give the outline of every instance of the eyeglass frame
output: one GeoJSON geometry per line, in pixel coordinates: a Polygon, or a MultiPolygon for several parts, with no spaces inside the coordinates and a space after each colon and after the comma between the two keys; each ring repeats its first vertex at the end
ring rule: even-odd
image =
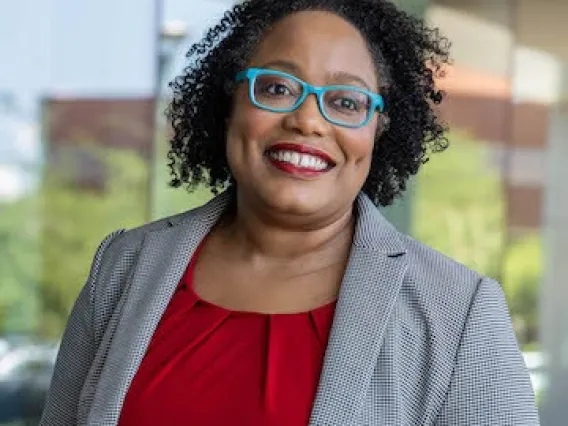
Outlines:
{"type": "Polygon", "coordinates": [[[298,109],[305,101],[310,94],[316,95],[319,110],[323,117],[329,122],[335,125],[348,128],[361,128],[367,125],[370,121],[375,111],[384,112],[385,105],[383,96],[365,89],[356,86],[342,85],[316,86],[308,83],[291,74],[278,70],[252,67],[237,73],[234,81],[238,83],[248,79],[249,85],[248,95],[250,100],[253,105],[260,109],[278,113],[289,113],[298,109]],[[333,119],[325,112],[324,101],[324,94],[332,90],[352,90],[367,95],[371,101],[366,118],[361,124],[353,125],[333,119]],[[273,108],[262,104],[257,101],[254,91],[256,79],[260,74],[265,75],[274,75],[290,79],[300,84],[302,88],[302,94],[291,108],[273,108]]]}

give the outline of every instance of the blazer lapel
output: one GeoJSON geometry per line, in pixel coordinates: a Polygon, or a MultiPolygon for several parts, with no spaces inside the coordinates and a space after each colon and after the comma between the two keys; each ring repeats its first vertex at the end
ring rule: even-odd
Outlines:
{"type": "Polygon", "coordinates": [[[399,234],[380,214],[376,208],[366,196],[362,195],[358,198],[358,220],[351,254],[342,284],[319,385],[310,420],[310,426],[346,426],[353,425],[365,402],[365,396],[376,364],[385,330],[400,290],[407,267],[404,247],[399,234]]]}
{"type": "Polygon", "coordinates": [[[136,264],[117,328],[104,364],[87,421],[87,425],[117,425],[123,402],[132,380],[144,356],[153,334],[196,248],[217,221],[224,210],[230,195],[225,193],[206,205],[188,214],[171,219],[168,228],[148,233],[145,238],[136,264]]]}

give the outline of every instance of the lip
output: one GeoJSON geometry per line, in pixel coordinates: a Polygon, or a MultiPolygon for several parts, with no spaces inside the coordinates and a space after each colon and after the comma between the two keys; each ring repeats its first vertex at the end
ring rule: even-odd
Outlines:
{"type": "Polygon", "coordinates": [[[309,179],[316,178],[330,171],[336,164],[328,154],[314,147],[296,143],[287,143],[281,142],[270,146],[266,151],[266,159],[272,166],[288,175],[303,179],[309,179]],[[318,158],[326,162],[329,166],[328,168],[321,170],[317,170],[296,166],[287,162],[279,161],[271,157],[269,153],[276,151],[290,151],[302,154],[307,154],[318,158]]]}
{"type": "Polygon", "coordinates": [[[277,143],[267,148],[267,152],[274,151],[290,151],[297,152],[303,154],[307,154],[319,158],[327,163],[331,166],[335,166],[337,164],[335,162],[328,154],[321,150],[307,145],[294,143],[277,143]]]}

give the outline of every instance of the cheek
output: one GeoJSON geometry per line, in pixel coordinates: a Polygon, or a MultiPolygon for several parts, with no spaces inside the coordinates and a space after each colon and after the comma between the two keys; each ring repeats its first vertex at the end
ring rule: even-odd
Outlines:
{"type": "Polygon", "coordinates": [[[278,115],[258,108],[251,104],[246,93],[236,93],[237,97],[233,107],[233,112],[228,124],[228,138],[237,138],[242,141],[248,143],[254,142],[263,139],[263,135],[265,135],[278,123],[280,119],[278,115]]]}
{"type": "Polygon", "coordinates": [[[365,152],[365,156],[370,160],[370,158],[372,155],[374,149],[376,138],[376,130],[373,129],[369,129],[366,133],[363,138],[364,143],[362,144],[364,148],[365,152]]]}
{"type": "Polygon", "coordinates": [[[370,164],[374,147],[376,132],[374,127],[368,126],[364,128],[356,130],[352,130],[342,135],[341,138],[344,142],[345,152],[348,161],[353,162],[359,165],[363,165],[370,164]]]}
{"type": "Polygon", "coordinates": [[[378,134],[378,118],[375,117],[368,125],[361,129],[360,142],[361,140],[361,150],[365,158],[367,163],[370,165],[376,142],[378,134]]]}
{"type": "Polygon", "coordinates": [[[234,175],[238,175],[239,169],[250,167],[247,163],[258,160],[264,153],[264,146],[270,138],[275,126],[279,126],[278,115],[256,108],[247,101],[242,101],[238,100],[234,106],[232,116],[228,119],[225,151],[229,165],[234,175]]]}

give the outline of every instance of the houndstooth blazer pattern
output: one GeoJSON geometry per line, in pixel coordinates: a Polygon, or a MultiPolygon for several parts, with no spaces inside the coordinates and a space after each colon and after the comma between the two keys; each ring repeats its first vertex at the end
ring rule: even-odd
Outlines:
{"type": "MultiPolygon", "coordinates": [[[[381,215],[369,199],[361,193],[356,202],[357,222],[350,256],[340,291],[321,376],[309,426],[418,425],[454,426],[461,425],[538,425],[539,421],[529,376],[515,338],[502,290],[494,280],[485,278],[395,230],[381,215]]],[[[120,230],[106,237],[96,252],[88,279],[75,304],[63,337],[49,393],[40,426],[117,426],[124,398],[156,328],[194,251],[226,208],[230,196],[225,192],[200,208],[128,231],[120,230]]]]}

